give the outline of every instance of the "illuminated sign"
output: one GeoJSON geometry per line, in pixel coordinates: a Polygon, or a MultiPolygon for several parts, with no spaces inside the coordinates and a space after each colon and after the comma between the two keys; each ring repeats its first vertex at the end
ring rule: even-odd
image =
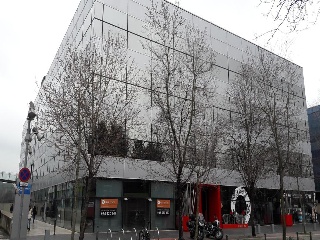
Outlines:
{"type": "Polygon", "coordinates": [[[169,208],[170,210],[170,200],[158,199],[157,200],[157,208],[169,208]]]}
{"type": "Polygon", "coordinates": [[[118,206],[118,199],[101,199],[100,202],[100,208],[107,208],[111,209],[110,208],[114,209],[115,207],[115,210],[118,206]]]}
{"type": "Polygon", "coordinates": [[[156,214],[159,215],[170,215],[170,200],[161,199],[157,199],[156,210],[156,214]]]}
{"type": "Polygon", "coordinates": [[[101,199],[100,202],[100,215],[101,217],[105,217],[116,216],[117,215],[118,199],[101,199]]]}
{"type": "Polygon", "coordinates": [[[117,209],[100,209],[100,216],[103,217],[116,216],[117,214],[117,209]]]}

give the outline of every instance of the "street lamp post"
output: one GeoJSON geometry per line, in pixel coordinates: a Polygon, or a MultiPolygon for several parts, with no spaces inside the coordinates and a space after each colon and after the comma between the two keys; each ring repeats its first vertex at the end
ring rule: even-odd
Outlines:
{"type": "MultiPolygon", "coordinates": [[[[25,194],[26,189],[25,188],[29,186],[27,185],[22,185],[20,186],[21,190],[21,195],[17,194],[15,198],[15,205],[13,215],[13,221],[11,233],[10,238],[12,240],[22,240],[26,239],[27,227],[27,223],[28,219],[27,218],[29,209],[30,197],[30,191],[27,196],[27,194],[25,194]],[[20,207],[18,209],[17,206],[18,206],[20,207]]],[[[31,121],[36,117],[35,108],[33,102],[29,102],[29,109],[27,119],[27,132],[25,138],[26,147],[25,152],[25,156],[23,166],[25,169],[27,166],[27,161],[28,155],[29,145],[32,139],[31,134],[31,121]]]]}

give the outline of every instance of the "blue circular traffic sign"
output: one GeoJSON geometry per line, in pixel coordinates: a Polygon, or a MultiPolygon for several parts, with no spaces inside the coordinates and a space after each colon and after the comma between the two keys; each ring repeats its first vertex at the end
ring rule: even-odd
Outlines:
{"type": "Polygon", "coordinates": [[[21,182],[27,182],[30,178],[31,177],[31,173],[29,169],[27,168],[22,168],[21,170],[20,168],[19,174],[19,178],[21,182]]]}

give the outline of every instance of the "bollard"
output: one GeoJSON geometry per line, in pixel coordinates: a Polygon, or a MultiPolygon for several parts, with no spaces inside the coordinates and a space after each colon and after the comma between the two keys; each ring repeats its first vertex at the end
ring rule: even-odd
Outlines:
{"type": "Polygon", "coordinates": [[[275,232],[274,224],[271,224],[271,227],[272,233],[276,233],[275,232]]]}
{"type": "Polygon", "coordinates": [[[226,235],[226,240],[228,240],[228,235],[226,235]]]}
{"type": "Polygon", "coordinates": [[[296,232],[297,238],[297,240],[299,240],[298,232],[296,232]]]}
{"type": "Polygon", "coordinates": [[[99,226],[97,225],[96,238],[96,240],[100,239],[99,238],[99,226]]]}
{"type": "Polygon", "coordinates": [[[261,233],[260,229],[261,231],[260,227],[260,224],[257,224],[257,234],[260,234],[261,233]]]}
{"type": "Polygon", "coordinates": [[[265,240],[267,240],[266,234],[264,234],[264,236],[265,240]]]}
{"type": "Polygon", "coordinates": [[[312,232],[310,232],[310,240],[312,240],[312,232]]]}
{"type": "Polygon", "coordinates": [[[316,231],[317,229],[317,224],[315,223],[313,223],[313,230],[316,231]]]}
{"type": "Polygon", "coordinates": [[[50,230],[46,229],[45,232],[44,240],[49,240],[50,238],[50,230]]]}

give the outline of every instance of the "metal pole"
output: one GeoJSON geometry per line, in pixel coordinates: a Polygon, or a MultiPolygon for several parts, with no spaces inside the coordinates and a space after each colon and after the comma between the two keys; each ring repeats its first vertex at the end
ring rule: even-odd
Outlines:
{"type": "Polygon", "coordinates": [[[54,220],[54,234],[55,236],[56,228],[56,217],[54,220]]]}
{"type": "Polygon", "coordinates": [[[158,240],[160,239],[159,233],[159,229],[156,227],[157,232],[158,236],[158,240]]]}
{"type": "MultiPolygon", "coordinates": [[[[26,168],[27,164],[28,153],[28,149],[30,140],[31,128],[30,130],[31,120],[28,116],[28,122],[27,133],[25,139],[26,144],[25,155],[24,163],[23,167],[26,168]]],[[[24,188],[26,187],[22,186],[21,200],[20,205],[20,212],[19,216],[20,216],[18,220],[18,239],[22,238],[21,237],[21,226],[23,215],[23,208],[24,192],[24,188]]]]}
{"type": "MultiPolygon", "coordinates": [[[[28,185],[22,185],[22,187],[20,183],[18,195],[15,196],[15,202],[17,206],[14,208],[13,215],[13,222],[10,237],[11,240],[17,240],[26,239],[27,231],[27,221],[28,209],[30,201],[30,193],[25,192],[28,185]],[[21,195],[19,194],[21,190],[21,195]]],[[[35,108],[33,102],[29,102],[29,109],[27,117],[27,130],[25,138],[25,145],[26,143],[25,154],[23,164],[23,168],[27,167],[29,145],[31,141],[31,128],[30,130],[31,121],[36,117],[35,108]]]]}
{"type": "MultiPolygon", "coordinates": [[[[112,233],[111,229],[108,229],[108,233],[111,233],[110,234],[110,239],[112,239],[112,233]]],[[[108,234],[107,235],[107,240],[108,240],[108,234]]]]}
{"type": "MultiPolygon", "coordinates": [[[[99,238],[99,226],[97,226],[96,235],[96,240],[100,239],[99,238]]],[[[107,232],[107,234],[108,234],[108,233],[107,232]]],[[[108,238],[107,237],[107,239],[108,239],[108,238]]]]}
{"type": "Polygon", "coordinates": [[[137,240],[137,232],[135,228],[133,228],[133,229],[135,233],[135,240],[137,240]]]}

